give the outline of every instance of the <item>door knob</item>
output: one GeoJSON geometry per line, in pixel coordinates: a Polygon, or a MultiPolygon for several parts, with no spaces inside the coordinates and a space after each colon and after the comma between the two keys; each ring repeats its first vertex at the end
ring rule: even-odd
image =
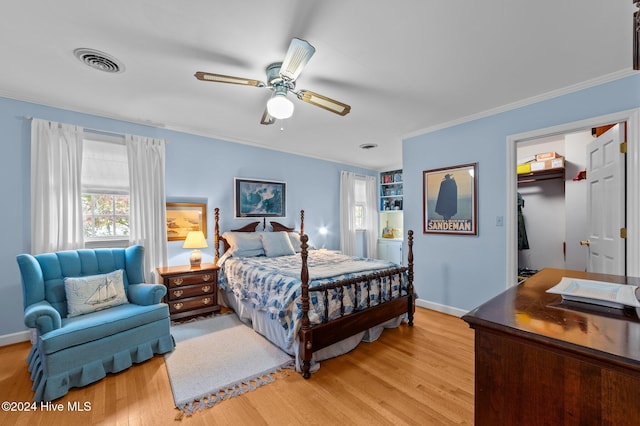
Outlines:
{"type": "Polygon", "coordinates": [[[590,246],[590,240],[581,240],[580,243],[581,246],[590,246]]]}

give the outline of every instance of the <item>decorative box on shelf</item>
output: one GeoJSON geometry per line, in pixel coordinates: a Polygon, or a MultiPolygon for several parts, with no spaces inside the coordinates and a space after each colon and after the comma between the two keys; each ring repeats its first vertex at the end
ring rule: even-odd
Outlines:
{"type": "Polygon", "coordinates": [[[160,279],[167,288],[167,294],[164,301],[169,304],[170,316],[172,320],[221,311],[217,299],[218,288],[217,281],[219,267],[212,263],[204,263],[198,268],[192,268],[188,265],[164,267],[157,268],[160,279]]]}

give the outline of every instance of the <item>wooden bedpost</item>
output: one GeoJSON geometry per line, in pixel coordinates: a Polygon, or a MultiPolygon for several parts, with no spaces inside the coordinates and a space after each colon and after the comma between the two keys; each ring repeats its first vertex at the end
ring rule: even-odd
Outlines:
{"type": "Polygon", "coordinates": [[[409,326],[413,326],[413,321],[415,310],[415,298],[413,282],[414,280],[414,273],[413,266],[414,268],[413,245],[413,230],[408,230],[408,254],[407,258],[408,266],[408,284],[407,288],[408,294],[408,322],[409,326]]]}
{"type": "Polygon", "coordinates": [[[308,257],[308,236],[302,233],[301,238],[301,259],[302,263],[301,276],[301,301],[302,309],[301,328],[299,333],[300,341],[299,353],[301,357],[302,361],[301,369],[303,378],[308,379],[310,376],[310,371],[313,346],[309,315],[308,316],[310,302],[309,295],[309,275],[307,259],[308,257]]]}
{"type": "Polygon", "coordinates": [[[214,218],[215,222],[214,231],[214,260],[217,265],[217,263],[219,259],[219,208],[216,207],[214,210],[214,218]]]}
{"type": "Polygon", "coordinates": [[[304,210],[300,210],[300,222],[301,220],[300,229],[300,235],[303,235],[304,233],[304,210]]]}

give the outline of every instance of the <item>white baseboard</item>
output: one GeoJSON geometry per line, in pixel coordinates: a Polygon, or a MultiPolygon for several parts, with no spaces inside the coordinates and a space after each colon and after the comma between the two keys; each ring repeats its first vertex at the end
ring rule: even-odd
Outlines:
{"type": "MultiPolygon", "coordinates": [[[[467,311],[453,307],[432,302],[422,299],[417,299],[415,302],[416,306],[434,310],[440,312],[460,317],[466,314],[467,311]]],[[[0,336],[0,347],[31,340],[31,331],[28,330],[23,331],[0,336]]]]}
{"type": "Polygon", "coordinates": [[[453,307],[445,305],[440,304],[426,300],[417,298],[415,302],[416,306],[434,310],[440,312],[459,317],[461,317],[467,313],[468,311],[453,307]]]}
{"type": "Polygon", "coordinates": [[[5,346],[13,344],[31,340],[31,330],[26,330],[24,331],[18,332],[5,335],[0,335],[0,346],[5,346]]]}

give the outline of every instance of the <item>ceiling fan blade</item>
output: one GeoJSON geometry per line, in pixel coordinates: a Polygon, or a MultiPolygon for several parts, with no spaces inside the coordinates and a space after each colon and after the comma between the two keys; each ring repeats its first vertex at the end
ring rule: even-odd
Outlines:
{"type": "Polygon", "coordinates": [[[301,100],[311,104],[325,109],[340,115],[343,116],[349,113],[351,108],[349,105],[343,103],[307,90],[301,90],[296,93],[297,97],[301,100]]]}
{"type": "Polygon", "coordinates": [[[293,81],[298,77],[307,63],[315,52],[315,48],[306,41],[297,38],[293,38],[281,67],[280,74],[283,78],[293,81]]]}
{"type": "Polygon", "coordinates": [[[199,71],[194,74],[196,78],[202,81],[207,81],[233,84],[244,85],[259,87],[266,87],[265,83],[257,80],[243,78],[218,74],[208,73],[199,71]]]}
{"type": "Polygon", "coordinates": [[[272,116],[269,113],[267,109],[268,108],[265,108],[260,124],[266,125],[270,125],[275,123],[276,119],[272,116]]]}

